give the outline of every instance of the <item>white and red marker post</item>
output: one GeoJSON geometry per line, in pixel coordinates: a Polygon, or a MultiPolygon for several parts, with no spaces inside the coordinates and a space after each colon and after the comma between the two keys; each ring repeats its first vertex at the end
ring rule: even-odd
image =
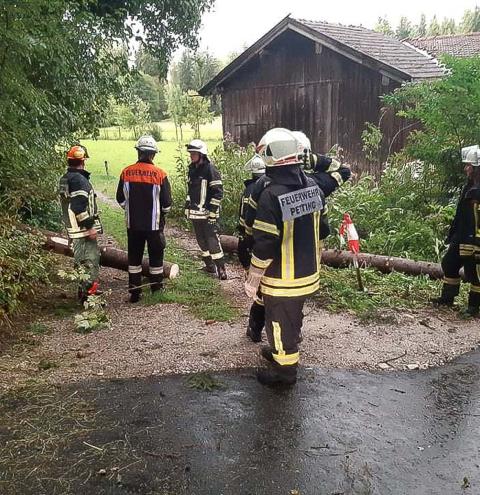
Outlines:
{"type": "Polygon", "coordinates": [[[360,242],[359,237],[357,231],[349,214],[345,213],[343,216],[343,220],[340,226],[339,231],[340,238],[342,243],[344,242],[344,237],[346,233],[347,239],[348,249],[352,252],[353,256],[353,264],[356,271],[357,278],[359,289],[360,291],[364,292],[365,289],[361,275],[359,263],[358,258],[358,254],[360,251],[360,242]]]}

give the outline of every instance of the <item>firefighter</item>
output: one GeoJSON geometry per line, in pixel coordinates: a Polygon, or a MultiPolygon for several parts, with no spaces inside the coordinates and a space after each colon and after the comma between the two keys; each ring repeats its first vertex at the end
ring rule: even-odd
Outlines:
{"type": "MultiPolygon", "coordinates": [[[[316,154],[311,151],[310,139],[301,131],[291,131],[299,142],[301,147],[301,162],[304,169],[308,171],[307,176],[312,178],[320,188],[326,198],[350,178],[351,174],[350,168],[341,164],[335,159],[322,155],[316,154]]],[[[263,175],[249,187],[249,197],[244,201],[243,222],[243,230],[239,239],[238,253],[239,259],[245,268],[245,264],[242,258],[246,259],[248,267],[250,262],[247,249],[251,249],[253,245],[253,226],[256,216],[256,208],[259,196],[270,180],[268,176],[263,175]]],[[[247,336],[254,342],[260,342],[262,330],[264,326],[264,310],[261,306],[261,297],[252,304],[247,331],[247,336]]],[[[327,215],[328,207],[325,203],[321,219],[320,232],[321,246],[323,246],[323,240],[331,234],[327,215]]],[[[300,333],[299,341],[303,340],[300,333]]]]}
{"type": "MultiPolygon", "coordinates": [[[[244,181],[245,188],[240,201],[238,230],[239,234],[238,243],[238,258],[245,270],[248,270],[250,266],[251,252],[253,245],[253,238],[245,233],[245,215],[249,205],[252,190],[257,180],[265,174],[265,163],[259,155],[255,155],[245,164],[244,169],[251,172],[251,177],[244,181]]],[[[253,342],[260,342],[262,339],[262,332],[265,322],[265,314],[263,301],[260,293],[258,293],[256,298],[252,304],[250,309],[249,318],[246,334],[253,342]]]]}
{"type": "Polygon", "coordinates": [[[220,280],[226,280],[227,276],[223,253],[217,233],[217,222],[219,217],[220,205],[223,195],[223,187],[220,174],[216,167],[209,161],[206,143],[199,139],[195,139],[186,146],[191,158],[188,174],[188,189],[185,207],[186,218],[191,220],[197,241],[202,253],[202,258],[207,272],[216,274],[220,280]]]}
{"type": "Polygon", "coordinates": [[[467,182],[462,191],[453,221],[451,225],[447,239],[448,249],[441,262],[444,275],[442,291],[440,296],[432,301],[435,305],[453,306],[455,297],[459,294],[461,280],[460,275],[460,268],[464,268],[465,278],[470,284],[470,289],[466,314],[470,316],[478,316],[480,306],[480,149],[478,145],[462,148],[462,161],[465,165],[464,170],[467,177],[467,182]]]}
{"type": "Polygon", "coordinates": [[[135,303],[139,301],[141,294],[142,259],[146,243],[148,248],[149,260],[149,275],[151,292],[155,292],[163,289],[163,270],[164,252],[166,245],[164,232],[165,218],[171,207],[171,190],[166,171],[154,165],[153,161],[158,149],[155,139],[148,134],[140,137],[135,147],[138,155],[137,162],[127,167],[122,171],[118,185],[116,197],[117,201],[125,211],[128,243],[128,265],[130,302],[135,303]]]}
{"type": "Polygon", "coordinates": [[[290,385],[296,383],[299,358],[298,342],[303,320],[303,307],[306,297],[316,292],[319,286],[320,222],[324,201],[323,193],[311,178],[307,177],[301,168],[302,146],[292,132],[286,129],[276,128],[267,132],[260,141],[257,150],[266,163],[266,175],[265,186],[258,198],[253,231],[254,242],[250,267],[245,285],[246,294],[254,299],[260,287],[265,306],[265,325],[269,346],[262,349],[262,356],[270,362],[273,367],[258,371],[257,378],[262,384],[269,385],[283,384],[290,385]]]}
{"type": "MultiPolygon", "coordinates": [[[[303,147],[303,153],[302,162],[308,176],[312,178],[320,188],[327,199],[334,191],[351,178],[351,171],[349,167],[341,164],[338,160],[324,155],[313,153],[311,149],[311,143],[308,137],[302,131],[292,131],[303,147]]],[[[326,203],[321,220],[321,237],[322,243],[331,234],[328,218],[328,207],[326,203]]]]}
{"type": "Polygon", "coordinates": [[[91,174],[85,170],[85,162],[88,155],[85,147],[79,145],[71,147],[67,154],[68,169],[59,182],[59,194],[63,218],[66,228],[68,237],[73,246],[74,258],[76,267],[82,267],[88,276],[87,280],[81,282],[78,289],[78,296],[81,303],[85,302],[89,295],[98,294],[98,286],[99,264],[100,255],[97,243],[97,235],[103,231],[98,215],[95,192],[89,180],[91,174]]]}

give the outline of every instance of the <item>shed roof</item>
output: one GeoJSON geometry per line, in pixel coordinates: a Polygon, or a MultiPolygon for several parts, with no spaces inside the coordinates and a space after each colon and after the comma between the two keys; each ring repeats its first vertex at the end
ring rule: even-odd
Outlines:
{"type": "Polygon", "coordinates": [[[435,57],[445,54],[451,55],[457,57],[468,57],[480,55],[480,32],[474,33],[426,37],[408,38],[403,41],[417,48],[425,51],[435,57]]]}
{"type": "Polygon", "coordinates": [[[199,94],[209,94],[265,47],[281,34],[288,30],[294,31],[359,63],[379,71],[400,82],[411,80],[415,81],[438,78],[444,76],[444,70],[432,56],[414,47],[380,33],[372,31],[360,26],[346,26],[319,21],[312,21],[294,18],[287,16],[255,43],[235,59],[201,89],[199,94]]]}

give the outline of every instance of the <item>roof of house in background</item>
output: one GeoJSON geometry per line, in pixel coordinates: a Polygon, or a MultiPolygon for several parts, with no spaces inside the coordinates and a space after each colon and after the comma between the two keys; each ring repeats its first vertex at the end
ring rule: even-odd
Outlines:
{"type": "Polygon", "coordinates": [[[234,72],[250,60],[282,33],[289,30],[294,31],[359,63],[376,70],[400,82],[411,80],[415,81],[439,78],[445,74],[444,69],[440,66],[435,58],[416,48],[386,35],[358,26],[346,26],[324,22],[297,19],[287,16],[255,43],[230,63],[200,90],[200,94],[208,94],[230,77],[234,72]]]}
{"type": "Polygon", "coordinates": [[[480,55],[480,31],[474,33],[425,37],[409,38],[402,41],[424,51],[435,57],[446,54],[458,57],[468,57],[480,55]]]}

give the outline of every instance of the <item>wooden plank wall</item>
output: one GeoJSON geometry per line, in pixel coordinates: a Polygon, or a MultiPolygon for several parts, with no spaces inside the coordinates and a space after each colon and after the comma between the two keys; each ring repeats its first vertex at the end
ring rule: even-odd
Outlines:
{"type": "MultiPolygon", "coordinates": [[[[235,73],[231,80],[221,89],[224,133],[229,133],[233,139],[243,145],[258,141],[267,130],[273,127],[284,127],[305,132],[310,137],[314,151],[326,152],[335,144],[339,144],[344,148],[347,160],[355,165],[356,172],[368,172],[378,175],[382,172],[380,163],[369,163],[362,152],[361,133],[366,122],[378,123],[381,108],[380,95],[392,91],[399,86],[398,82],[383,79],[380,73],[350,60],[293,32],[286,32],[278,37],[268,48],[235,73]]],[[[403,121],[390,114],[381,119],[385,137],[381,152],[384,159],[389,148],[389,141],[405,125],[403,121]]],[[[399,150],[403,144],[405,135],[400,132],[391,150],[399,150]]]]}

